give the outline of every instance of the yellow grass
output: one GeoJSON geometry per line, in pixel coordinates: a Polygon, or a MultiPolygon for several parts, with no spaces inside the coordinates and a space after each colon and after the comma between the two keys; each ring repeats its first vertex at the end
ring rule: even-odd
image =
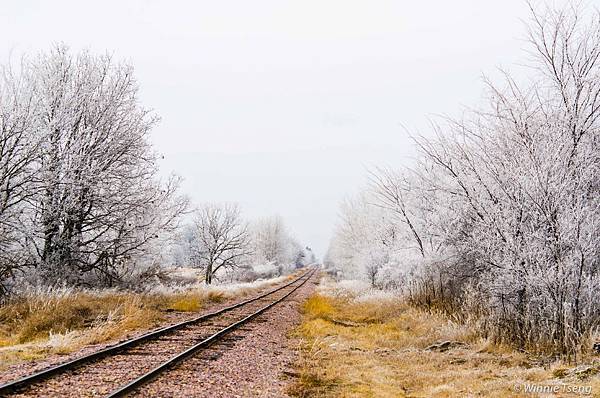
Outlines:
{"type": "Polygon", "coordinates": [[[188,293],[179,294],[169,298],[168,309],[175,311],[184,312],[194,312],[198,311],[202,308],[206,298],[201,295],[196,293],[192,292],[188,293]]]}
{"type": "MultiPolygon", "coordinates": [[[[544,367],[525,355],[507,348],[490,344],[465,327],[450,322],[442,316],[422,312],[393,299],[359,302],[346,298],[337,298],[316,294],[304,304],[304,319],[297,331],[302,340],[301,350],[302,356],[298,365],[298,376],[289,389],[290,395],[300,397],[504,397],[540,396],[521,392],[525,386],[552,385],[577,386],[591,388],[595,395],[600,397],[600,379],[595,375],[580,376],[574,375],[572,366],[559,363],[544,367]],[[430,345],[450,340],[454,347],[444,352],[427,349],[430,345]]],[[[592,366],[591,374],[600,369],[600,362],[592,366]]],[[[555,397],[573,396],[561,390],[555,397]]]]}
{"type": "Polygon", "coordinates": [[[125,335],[133,330],[152,327],[158,324],[163,318],[162,310],[170,305],[167,297],[121,293],[94,294],[88,293],[72,293],[64,295],[31,295],[9,303],[0,308],[0,366],[4,367],[16,362],[38,359],[52,353],[67,353],[84,345],[98,343],[125,335]]]}

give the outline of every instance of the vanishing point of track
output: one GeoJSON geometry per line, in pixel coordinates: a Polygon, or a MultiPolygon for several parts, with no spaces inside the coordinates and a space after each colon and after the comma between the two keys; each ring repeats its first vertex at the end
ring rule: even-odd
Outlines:
{"type": "Polygon", "coordinates": [[[132,392],[142,385],[156,377],[166,370],[223,339],[228,334],[284,300],[308,281],[318,268],[314,267],[290,282],[255,297],[198,317],[161,328],[64,363],[57,365],[0,386],[0,396],[63,396],[69,392],[82,396],[120,397],[132,392]]]}

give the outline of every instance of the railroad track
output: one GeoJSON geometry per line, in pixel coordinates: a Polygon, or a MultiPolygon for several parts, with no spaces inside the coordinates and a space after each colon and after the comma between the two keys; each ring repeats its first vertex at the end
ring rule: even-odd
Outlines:
{"type": "Polygon", "coordinates": [[[317,269],[313,267],[295,279],[277,288],[258,296],[198,317],[152,331],[148,333],[30,375],[0,386],[0,396],[45,396],[66,396],[64,395],[118,397],[125,396],[170,368],[221,340],[227,335],[285,299],[308,281],[317,269]]]}

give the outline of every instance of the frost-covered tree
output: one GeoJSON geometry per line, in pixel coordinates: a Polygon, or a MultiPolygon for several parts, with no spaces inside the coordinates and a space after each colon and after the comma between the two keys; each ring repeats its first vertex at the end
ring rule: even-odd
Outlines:
{"type": "Polygon", "coordinates": [[[247,264],[248,258],[252,253],[247,224],[241,219],[238,205],[228,204],[206,204],[196,211],[194,222],[195,247],[192,256],[196,265],[202,267],[205,271],[205,282],[211,285],[215,273],[221,270],[241,267],[247,264]]]}
{"type": "Polygon", "coordinates": [[[16,74],[9,68],[2,68],[0,78],[0,297],[5,289],[4,282],[9,278],[14,276],[14,272],[27,264],[27,257],[23,249],[23,243],[27,236],[27,231],[24,224],[26,220],[28,204],[34,193],[33,182],[35,178],[34,167],[39,140],[35,134],[38,126],[36,117],[37,107],[37,99],[31,83],[21,75],[16,74]]]}
{"type": "Polygon", "coordinates": [[[399,244],[401,230],[398,225],[395,216],[389,209],[374,205],[375,198],[371,192],[365,191],[356,197],[346,200],[341,207],[340,221],[337,226],[327,255],[326,262],[330,267],[343,272],[346,277],[363,278],[367,279],[374,285],[378,284],[377,278],[379,271],[391,262],[397,256],[407,249],[399,244]]]}
{"type": "Polygon", "coordinates": [[[27,258],[26,263],[35,267],[34,275],[44,284],[65,283],[71,285],[113,285],[142,266],[139,259],[148,254],[164,234],[169,233],[176,225],[177,219],[187,202],[176,194],[179,179],[174,177],[165,182],[159,182],[156,157],[149,143],[149,133],[158,119],[139,104],[137,84],[130,66],[114,62],[110,56],[95,56],[86,51],[73,56],[65,46],[60,45],[32,59],[24,59],[18,73],[4,73],[1,91],[1,130],[2,199],[2,223],[9,232],[4,237],[19,235],[19,248],[11,247],[11,254],[27,258]],[[18,217],[9,218],[8,213],[18,207],[18,217]]]}
{"type": "Polygon", "coordinates": [[[94,56],[85,51],[74,56],[64,47],[60,46],[42,55],[26,66],[40,101],[40,126],[37,132],[42,142],[38,157],[39,192],[32,201],[35,212],[34,225],[37,237],[31,242],[45,280],[65,280],[74,283],[86,282],[90,276],[110,285],[118,278],[117,269],[137,256],[150,241],[174,226],[174,222],[184,207],[184,202],[176,197],[177,179],[173,178],[163,185],[158,182],[156,160],[148,139],[149,133],[158,119],[140,105],[137,96],[138,89],[131,67],[115,63],[110,56],[94,56]]]}
{"type": "Polygon", "coordinates": [[[552,347],[573,355],[576,345],[600,320],[598,263],[600,259],[597,230],[600,223],[599,167],[600,65],[600,14],[594,13],[588,21],[573,8],[562,10],[547,10],[543,15],[534,12],[529,34],[537,75],[533,85],[525,86],[508,77],[504,88],[489,83],[490,110],[475,113],[465,120],[451,122],[432,140],[419,140],[418,144],[438,177],[431,188],[440,191],[455,227],[446,229],[448,247],[462,260],[454,266],[459,270],[467,265],[478,299],[472,302],[486,303],[485,315],[489,332],[501,339],[505,336],[523,346],[552,347]]]}
{"type": "Polygon", "coordinates": [[[307,255],[302,247],[291,235],[286,228],[281,217],[277,216],[265,218],[256,221],[251,224],[250,229],[254,255],[254,262],[264,267],[269,264],[274,270],[276,274],[280,275],[287,270],[305,265],[307,255]]]}
{"type": "Polygon", "coordinates": [[[283,220],[278,216],[261,219],[252,223],[251,228],[252,240],[255,254],[260,261],[270,262],[278,268],[288,261],[290,253],[290,239],[283,223],[283,220]]]}
{"type": "Polygon", "coordinates": [[[297,240],[293,239],[291,243],[291,259],[293,263],[293,268],[301,268],[310,264],[316,263],[316,257],[311,248],[307,246],[303,247],[297,240]]]}
{"type": "Polygon", "coordinates": [[[172,248],[173,265],[202,268],[211,274],[208,278],[212,281],[214,274],[221,269],[221,274],[228,280],[250,280],[277,276],[308,264],[313,257],[310,249],[302,247],[290,234],[280,216],[267,217],[248,223],[241,219],[237,205],[208,204],[197,211],[194,222],[183,227],[177,236],[177,242],[172,248]]]}

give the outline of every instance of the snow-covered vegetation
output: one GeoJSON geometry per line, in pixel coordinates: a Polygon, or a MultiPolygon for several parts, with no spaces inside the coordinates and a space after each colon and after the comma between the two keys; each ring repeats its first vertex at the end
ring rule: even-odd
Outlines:
{"type": "Polygon", "coordinates": [[[415,166],[401,170],[378,169],[372,172],[370,185],[359,196],[344,203],[341,210],[342,220],[331,243],[326,263],[331,272],[346,277],[359,277],[375,287],[397,289],[414,304],[442,311],[474,325],[484,335],[525,349],[558,353],[572,357],[590,348],[589,339],[597,335],[600,319],[600,14],[571,7],[561,10],[533,11],[528,30],[529,80],[518,81],[505,72],[505,80],[498,84],[486,80],[488,104],[476,110],[467,111],[460,120],[444,120],[433,124],[434,135],[414,138],[421,154],[415,166]]]}
{"type": "Polygon", "coordinates": [[[0,79],[0,282],[3,290],[8,289],[20,277],[35,285],[61,284],[84,286],[112,286],[142,277],[156,267],[157,242],[176,227],[176,219],[186,206],[186,200],[177,194],[178,179],[174,176],[166,181],[158,180],[156,158],[147,138],[158,117],[139,104],[137,83],[129,66],[115,62],[110,56],[95,56],[85,51],[73,56],[64,45],[57,47],[32,59],[24,58],[18,69],[4,68],[0,79]]]}
{"type": "Polygon", "coordinates": [[[188,201],[179,191],[179,178],[175,176],[160,180],[158,172],[158,156],[149,141],[149,136],[158,119],[157,115],[140,104],[137,84],[131,66],[117,62],[108,55],[97,56],[85,51],[73,55],[65,45],[57,45],[50,51],[31,58],[25,57],[18,66],[3,66],[0,75],[0,299],[5,300],[13,293],[28,286],[95,288],[127,288],[143,290],[161,280],[165,266],[175,263],[170,249],[174,244],[184,246],[184,265],[204,268],[208,284],[214,275],[227,274],[228,281],[277,275],[311,260],[310,252],[294,241],[284,229],[280,220],[266,221],[250,228],[241,220],[237,206],[208,205],[197,210],[192,224],[180,230],[181,217],[190,207],[188,201]]]}
{"type": "Polygon", "coordinates": [[[175,265],[204,269],[206,283],[211,284],[214,278],[230,281],[239,280],[247,281],[259,278],[271,278],[285,274],[315,261],[314,255],[310,248],[301,246],[286,229],[281,217],[268,218],[248,223],[241,218],[239,206],[230,204],[206,204],[196,211],[193,222],[185,226],[172,249],[175,265]]]}

